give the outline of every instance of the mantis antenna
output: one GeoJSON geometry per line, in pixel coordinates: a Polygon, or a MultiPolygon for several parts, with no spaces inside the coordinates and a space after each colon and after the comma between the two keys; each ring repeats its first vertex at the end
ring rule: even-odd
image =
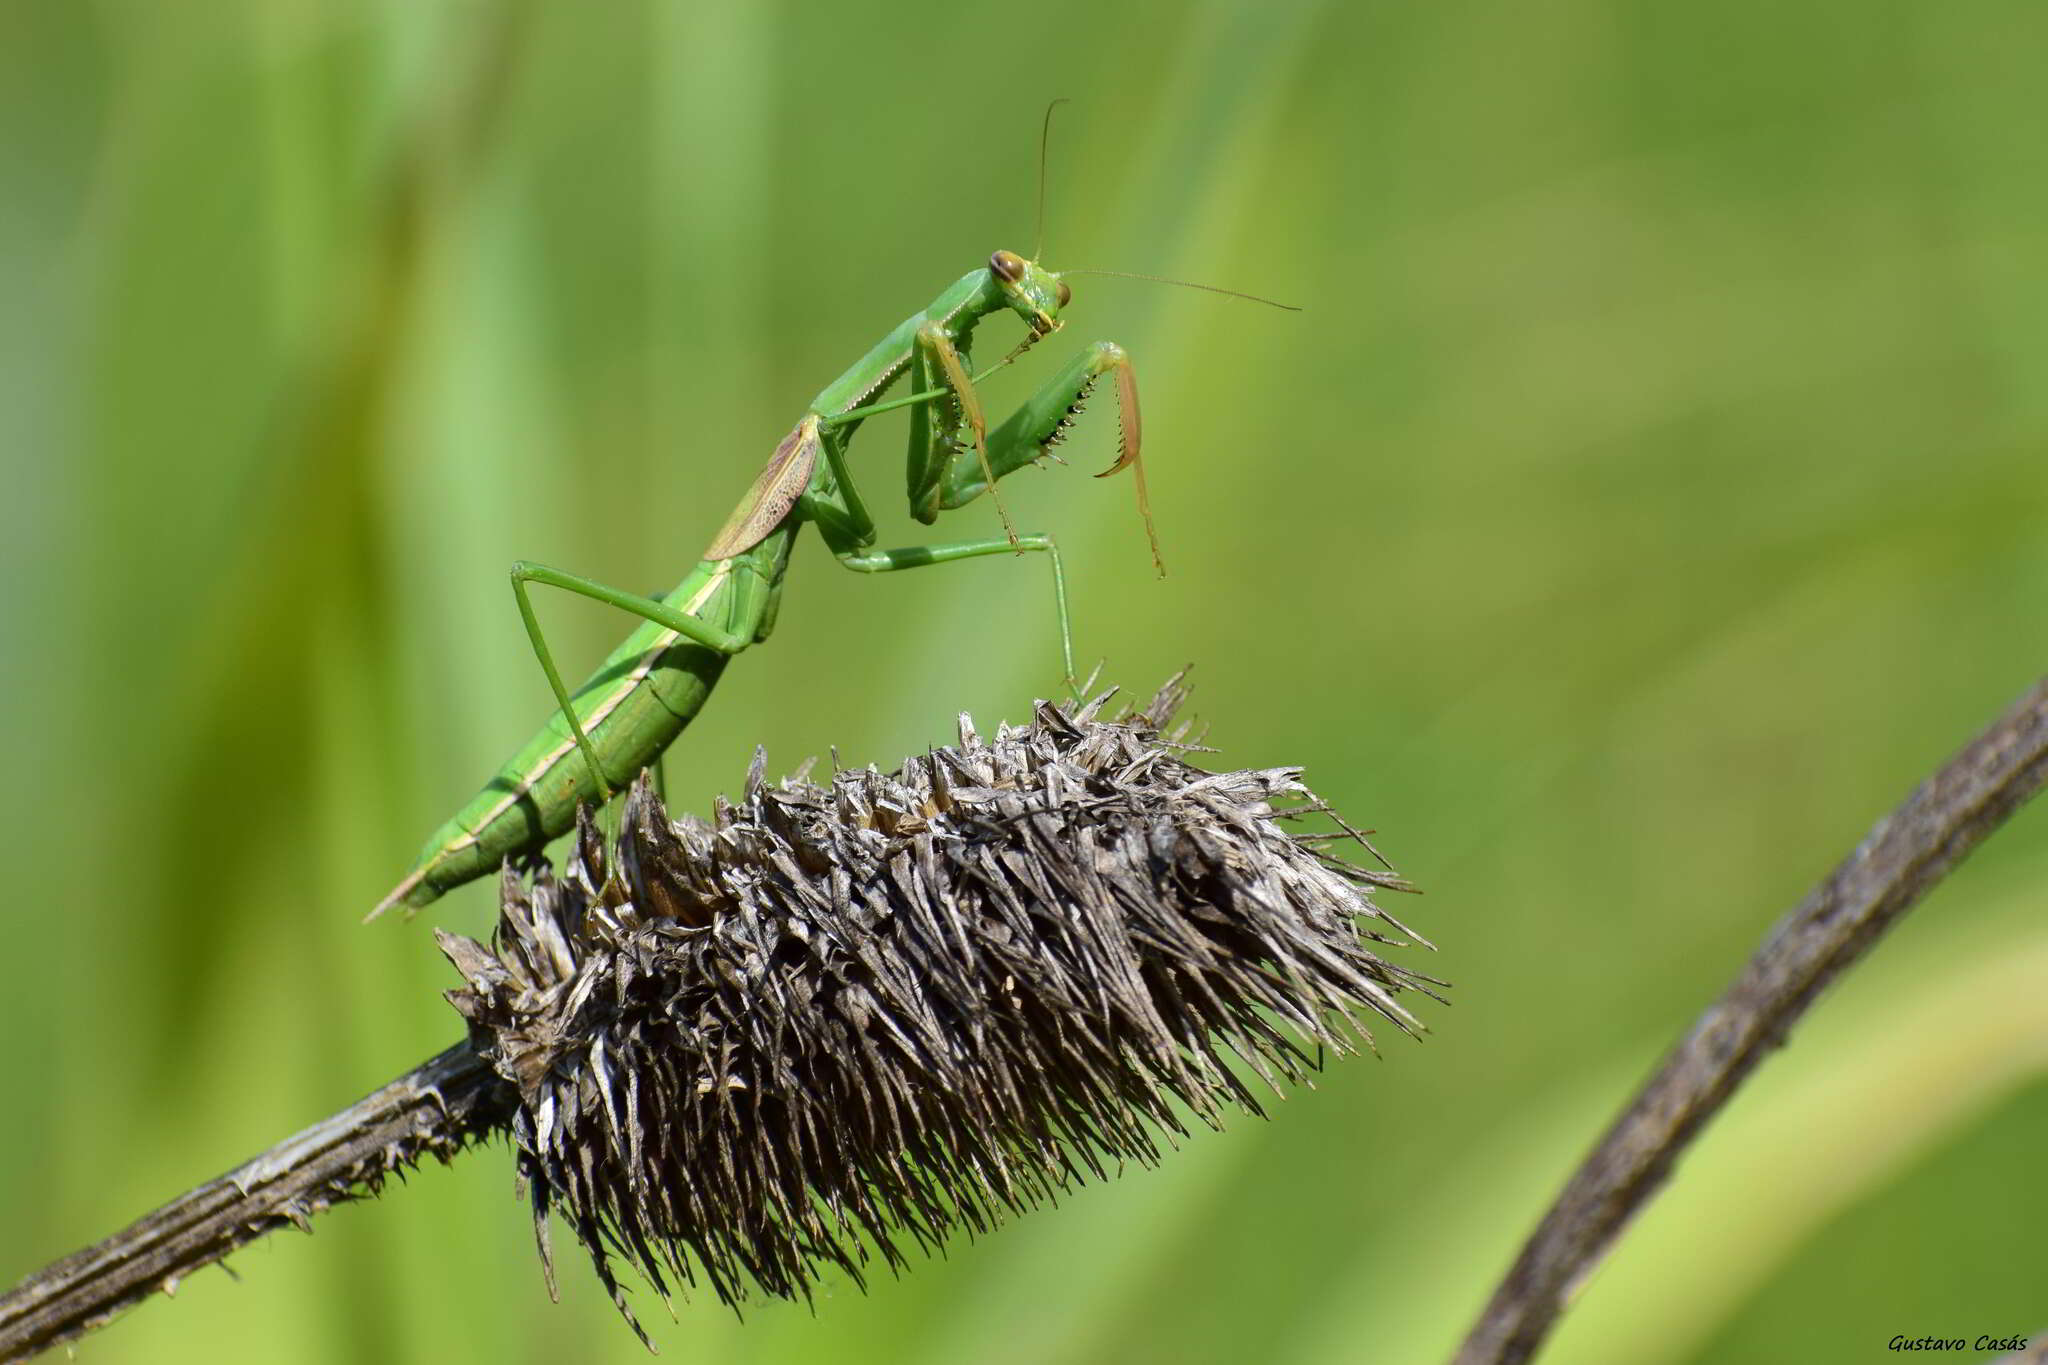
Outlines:
{"type": "Polygon", "coordinates": [[[1059,272],[1062,276],[1078,274],[1127,278],[1169,284],[1242,299],[1289,311],[1303,311],[1301,306],[1287,304],[1260,296],[1215,286],[1143,273],[1101,269],[1066,269],[1059,272]]]}
{"type": "Polygon", "coordinates": [[[1042,259],[1044,228],[1049,131],[1054,110],[1061,104],[1070,102],[1062,96],[1051,101],[1045,111],[1042,123],[1038,170],[1036,228],[1032,260],[1042,259]]]}
{"type": "MultiPolygon", "coordinates": [[[[1303,311],[1300,307],[1239,291],[1145,273],[1098,269],[1060,270],[1059,275],[1079,274],[1137,279],[1195,289],[1264,304],[1287,311],[1303,311]]],[[[1033,261],[1043,259],[1044,226],[1050,127],[1054,112],[1059,105],[1070,102],[1065,96],[1051,101],[1046,108],[1042,122],[1038,164],[1036,220],[1033,261]]],[[[1036,339],[1027,338],[1025,345],[1036,339]]]]}

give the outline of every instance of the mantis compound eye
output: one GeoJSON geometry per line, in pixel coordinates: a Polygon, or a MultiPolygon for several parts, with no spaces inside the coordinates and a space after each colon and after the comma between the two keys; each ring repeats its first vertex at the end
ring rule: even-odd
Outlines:
{"type": "Polygon", "coordinates": [[[999,278],[1010,284],[1016,284],[1023,279],[1025,263],[1022,258],[1007,250],[998,250],[990,257],[989,269],[999,278]]]}
{"type": "Polygon", "coordinates": [[[1070,287],[1062,280],[1057,287],[1057,306],[1063,309],[1069,304],[1072,296],[1070,287]]]}

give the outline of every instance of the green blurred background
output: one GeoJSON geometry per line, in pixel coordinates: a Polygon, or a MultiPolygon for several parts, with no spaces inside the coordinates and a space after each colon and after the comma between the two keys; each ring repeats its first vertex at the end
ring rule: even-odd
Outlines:
{"type": "MultiPolygon", "coordinates": [[[[726,1362],[1404,1362],[1442,1359],[1572,1159],[1773,921],[1908,787],[2048,666],[2047,18],[2037,3],[1312,3],[482,4],[12,2],[0,10],[0,248],[9,829],[8,1121],[0,1130],[0,1283],[70,1250],[392,1077],[458,1035],[428,922],[482,934],[491,896],[471,887],[414,924],[357,924],[433,827],[548,711],[503,575],[520,556],[664,589],[693,559],[812,392],[995,246],[1029,250],[1038,113],[1057,94],[1046,260],[1208,280],[1308,304],[1299,316],[1135,282],[1077,279],[1070,329],[989,390],[1005,412],[1072,342],[1122,340],[1143,380],[1154,503],[1172,576],[1154,579],[1125,484],[1086,479],[1115,449],[1105,403],[1068,448],[1077,466],[1007,484],[1020,525],[1057,531],[1070,557],[1079,652],[1140,691],[1188,661],[1221,763],[1297,764],[1429,894],[1397,907],[1442,946],[1423,966],[1457,984],[1428,1041],[1334,1067],[1321,1088],[862,1294],[842,1285],[805,1307],[645,1309],[670,1359],[726,1362]]],[[[1562,1362],[1869,1361],[1894,1334],[2011,1334],[2048,1326],[2039,1261],[2048,1125],[2048,861],[2038,809],[2019,818],[1819,1009],[1707,1139],[1580,1301],[1548,1358],[1562,1362]]],[[[644,1360],[570,1247],[552,1307],[498,1146],[242,1254],[90,1342],[96,1361],[644,1360]]],[[[1059,671],[1043,567],[998,560],[878,580],[841,573],[807,540],[772,644],[741,659],[669,763],[672,794],[701,809],[764,742],[778,771],[823,750],[882,764],[948,735],[954,712],[1020,719],[1059,671]]],[[[890,544],[905,542],[897,416],[857,445],[890,544]]],[[[627,623],[566,598],[544,607],[573,656],[593,659],[627,623]]],[[[991,533],[986,505],[945,529],[991,533]]]]}

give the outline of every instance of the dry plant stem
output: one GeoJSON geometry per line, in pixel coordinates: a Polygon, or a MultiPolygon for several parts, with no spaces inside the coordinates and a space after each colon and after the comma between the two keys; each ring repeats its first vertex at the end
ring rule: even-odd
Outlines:
{"type": "Polygon", "coordinates": [[[2048,679],[2043,680],[1872,829],[1859,846],[1779,924],[1724,995],[1708,1009],[1586,1158],[1528,1241],[1455,1357],[1457,1365],[1526,1361],[1535,1355],[1573,1292],[1665,1180],[1680,1153],[1833,979],[1859,959],[1895,922],[2048,780],[2048,679]]]}
{"type": "Polygon", "coordinates": [[[511,1091],[467,1042],[449,1049],[349,1108],[269,1149],[238,1168],[181,1196],[101,1242],[35,1273],[0,1299],[0,1361],[17,1361],[84,1334],[159,1290],[171,1293],[183,1278],[289,1222],[310,1231],[310,1216],[332,1205],[375,1192],[385,1179],[430,1154],[445,1160],[467,1145],[503,1127],[510,1112],[511,1091]]]}

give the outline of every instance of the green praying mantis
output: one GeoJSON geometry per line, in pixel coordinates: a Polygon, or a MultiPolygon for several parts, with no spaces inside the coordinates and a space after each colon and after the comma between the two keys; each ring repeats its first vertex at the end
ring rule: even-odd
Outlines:
{"type": "Polygon", "coordinates": [[[1074,669],[1064,569],[1052,535],[1017,533],[1003,505],[997,481],[1042,457],[1063,438],[1092,390],[1106,378],[1114,384],[1122,437],[1116,461],[1098,477],[1130,469],[1156,569],[1164,573],[1144,479],[1140,408],[1130,358],[1107,340],[1086,347],[999,427],[987,427],[976,384],[1061,328],[1072,291],[1061,274],[1010,251],[999,250],[904,321],[815,397],[682,583],[660,599],[619,590],[545,565],[517,562],[510,576],[525,629],[557,702],[556,714],[475,796],[430,837],[416,864],[368,917],[401,906],[411,911],[568,831],[583,801],[602,805],[658,757],[699,712],[732,656],[770,637],[792,548],[803,526],[813,525],[839,564],[859,573],[886,573],[1010,552],[1043,554],[1050,563],[1064,666],[1071,681],[1074,669]],[[873,519],[847,469],[848,446],[865,419],[902,406],[912,409],[907,461],[909,513],[923,524],[990,493],[1006,535],[878,550],[873,519]],[[642,621],[574,693],[565,686],[534,612],[528,586],[538,582],[623,609],[642,621]],[[1027,334],[1009,354],[981,373],[970,373],[974,329],[985,320],[1006,311],[1023,320],[1027,334]],[[889,401],[881,396],[907,374],[914,392],[889,401]]]}

